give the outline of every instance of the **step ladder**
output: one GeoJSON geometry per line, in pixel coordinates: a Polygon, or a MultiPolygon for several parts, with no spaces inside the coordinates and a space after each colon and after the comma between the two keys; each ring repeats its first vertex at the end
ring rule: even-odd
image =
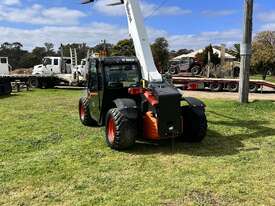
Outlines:
{"type": "Polygon", "coordinates": [[[74,49],[70,48],[70,52],[71,62],[72,67],[76,67],[77,65],[77,53],[76,48],[72,48],[74,49]]]}

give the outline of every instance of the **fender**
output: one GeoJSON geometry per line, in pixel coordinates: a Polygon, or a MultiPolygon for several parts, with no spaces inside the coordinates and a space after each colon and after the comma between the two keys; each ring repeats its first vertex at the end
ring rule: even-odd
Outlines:
{"type": "Polygon", "coordinates": [[[186,101],[189,105],[189,106],[196,107],[201,107],[205,108],[206,107],[205,103],[198,99],[191,97],[184,97],[182,100],[186,101]]]}
{"type": "Polygon", "coordinates": [[[122,99],[117,99],[113,101],[113,102],[123,115],[127,117],[129,119],[137,119],[138,117],[138,112],[136,103],[133,99],[121,98],[122,99]]]}

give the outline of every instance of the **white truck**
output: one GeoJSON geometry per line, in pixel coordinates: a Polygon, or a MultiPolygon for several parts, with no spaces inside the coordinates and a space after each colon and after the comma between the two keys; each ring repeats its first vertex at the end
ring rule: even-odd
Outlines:
{"type": "Polygon", "coordinates": [[[71,57],[53,57],[49,56],[44,58],[43,57],[42,64],[34,66],[34,68],[32,74],[35,75],[48,75],[61,74],[61,73],[65,74],[72,73],[71,57]]]}
{"type": "Polygon", "coordinates": [[[4,75],[8,75],[10,71],[11,68],[9,64],[8,59],[7,57],[0,57],[0,74],[4,75]]]}
{"type": "MultiPolygon", "coordinates": [[[[43,58],[43,59],[42,64],[34,66],[33,70],[32,75],[39,76],[51,76],[55,77],[60,80],[60,82],[67,84],[76,86],[84,84],[85,82],[84,67],[86,63],[83,59],[81,63],[84,66],[75,64],[71,57],[58,57],[50,56],[43,58]]],[[[55,84],[55,85],[58,84],[58,80],[55,84]]]]}

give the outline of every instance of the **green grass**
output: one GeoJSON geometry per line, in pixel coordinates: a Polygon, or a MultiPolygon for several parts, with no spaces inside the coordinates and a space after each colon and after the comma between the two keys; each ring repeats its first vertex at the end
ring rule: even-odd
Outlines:
{"type": "MultiPolygon", "coordinates": [[[[262,75],[259,74],[257,75],[250,76],[251,79],[260,80],[262,80],[262,75]]],[[[269,81],[275,83],[275,76],[267,76],[266,79],[266,81],[269,81]]]]}
{"type": "Polygon", "coordinates": [[[0,205],[133,205],[163,205],[167,206],[186,205],[275,205],[275,102],[255,102],[244,106],[232,101],[222,101],[206,100],[209,125],[208,137],[200,144],[187,144],[176,141],[174,147],[171,141],[158,145],[154,145],[139,143],[132,149],[124,152],[113,151],[106,146],[104,138],[104,132],[102,128],[89,128],[82,126],[78,118],[77,103],[83,91],[47,90],[36,90],[29,92],[24,92],[5,98],[0,98],[0,205]]]}

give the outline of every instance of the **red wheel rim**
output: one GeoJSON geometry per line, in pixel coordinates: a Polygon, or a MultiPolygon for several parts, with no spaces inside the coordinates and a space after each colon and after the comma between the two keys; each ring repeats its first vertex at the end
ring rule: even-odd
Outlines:
{"type": "Polygon", "coordinates": [[[85,112],[84,107],[82,104],[80,107],[80,116],[83,121],[85,117],[85,112]]]}
{"type": "Polygon", "coordinates": [[[114,117],[110,117],[108,121],[107,133],[108,139],[110,143],[113,143],[115,138],[116,128],[115,122],[113,118],[114,117]]]}

